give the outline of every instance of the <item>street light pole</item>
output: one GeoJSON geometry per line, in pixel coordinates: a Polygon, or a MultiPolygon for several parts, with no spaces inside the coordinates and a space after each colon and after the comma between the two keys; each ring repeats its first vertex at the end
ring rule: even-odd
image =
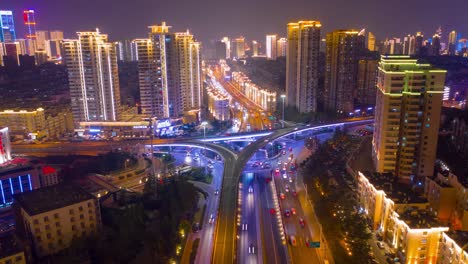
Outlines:
{"type": "MultiPolygon", "coordinates": [[[[203,129],[204,133],[204,138],[203,145],[204,143],[203,151],[204,149],[205,160],[207,159],[206,154],[206,125],[209,124],[205,121],[204,121],[200,124],[202,125],[204,130],[203,129]]],[[[205,176],[207,173],[207,167],[205,163],[205,176]]]]}
{"type": "Polygon", "coordinates": [[[284,113],[285,101],[286,95],[284,94],[281,95],[282,101],[282,128],[284,128],[284,113]]]}

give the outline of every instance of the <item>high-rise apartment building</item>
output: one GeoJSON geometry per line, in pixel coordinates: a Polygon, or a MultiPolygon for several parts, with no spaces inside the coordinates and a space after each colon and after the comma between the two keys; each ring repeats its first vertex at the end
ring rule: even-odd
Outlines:
{"type": "Polygon", "coordinates": [[[13,13],[12,11],[4,10],[0,10],[0,42],[4,42],[5,43],[10,42],[14,42],[16,39],[16,35],[14,22],[13,13]]]}
{"type": "Polygon", "coordinates": [[[28,31],[26,38],[28,39],[35,40],[37,36],[36,35],[36,28],[35,11],[33,10],[26,10],[24,11],[23,12],[23,17],[24,23],[28,31]]]}
{"type": "Polygon", "coordinates": [[[415,38],[415,49],[414,53],[416,56],[420,56],[422,54],[423,46],[423,39],[424,37],[422,33],[421,32],[417,32],[415,38]]]}
{"type": "Polygon", "coordinates": [[[378,67],[378,60],[364,58],[359,60],[358,64],[357,83],[357,89],[354,95],[354,99],[356,104],[360,106],[375,106],[376,90],[376,79],[378,67]]]}
{"type": "Polygon", "coordinates": [[[407,35],[409,36],[404,37],[403,42],[403,55],[411,55],[415,54],[415,36],[411,35],[407,35]]]}
{"type": "Polygon", "coordinates": [[[201,99],[202,86],[201,77],[201,64],[200,43],[195,40],[193,35],[189,31],[175,34],[176,55],[177,61],[175,65],[177,71],[179,94],[174,94],[171,99],[174,101],[182,99],[178,105],[172,103],[173,112],[173,116],[180,116],[185,112],[191,110],[196,110],[200,109],[202,100],[201,99]]]}
{"type": "Polygon", "coordinates": [[[277,35],[271,34],[273,35],[266,35],[266,55],[267,59],[274,60],[276,60],[277,56],[277,35]]]}
{"type": "Polygon", "coordinates": [[[50,39],[53,40],[63,40],[64,38],[64,36],[63,31],[55,30],[51,31],[50,32],[50,39]]]}
{"type": "Polygon", "coordinates": [[[354,96],[357,86],[358,60],[364,48],[365,37],[360,35],[358,30],[338,30],[327,34],[326,41],[326,62],[325,79],[324,102],[325,110],[330,112],[347,113],[354,111],[354,96]]]}
{"type": "Polygon", "coordinates": [[[56,253],[71,246],[73,241],[80,238],[84,239],[89,236],[96,234],[100,228],[101,222],[99,201],[95,197],[78,187],[67,185],[59,184],[48,187],[15,195],[13,208],[15,212],[16,230],[20,237],[25,240],[31,241],[33,250],[36,256],[41,257],[56,253]]]}
{"type": "Polygon", "coordinates": [[[226,43],[222,41],[216,41],[215,44],[215,58],[218,60],[225,60],[227,57],[227,52],[226,43]]]}
{"type": "Polygon", "coordinates": [[[382,56],[379,65],[379,70],[377,80],[377,91],[375,117],[375,126],[373,138],[373,156],[376,172],[392,172],[403,181],[409,181],[433,175],[442,102],[446,71],[435,69],[428,64],[419,64],[408,56],[382,56]]]}
{"type": "Polygon", "coordinates": [[[367,49],[370,51],[376,51],[376,46],[375,44],[376,40],[375,36],[372,32],[368,32],[367,35],[367,49]]]}
{"type": "Polygon", "coordinates": [[[448,54],[454,56],[452,55],[456,55],[457,48],[458,42],[458,36],[456,31],[454,30],[450,32],[448,38],[448,54]]]}
{"type": "Polygon", "coordinates": [[[231,46],[231,42],[229,38],[227,37],[222,37],[224,38],[220,41],[223,42],[225,44],[226,50],[226,59],[230,59],[232,54],[231,46]]]}
{"type": "Polygon", "coordinates": [[[244,58],[245,56],[245,39],[244,37],[240,37],[233,40],[233,52],[232,57],[235,58],[244,58]]]}
{"type": "Polygon", "coordinates": [[[257,41],[253,40],[252,43],[252,56],[254,57],[256,57],[260,54],[258,53],[259,47],[259,43],[257,41]]]}
{"type": "Polygon", "coordinates": [[[115,43],[117,50],[117,57],[118,61],[135,61],[136,59],[136,51],[134,43],[130,40],[122,40],[124,41],[119,41],[115,43]]]}
{"type": "Polygon", "coordinates": [[[439,56],[440,54],[441,48],[441,44],[440,35],[436,34],[435,34],[432,39],[431,47],[430,50],[430,54],[428,55],[435,56],[439,56]]]}
{"type": "Polygon", "coordinates": [[[76,123],[83,121],[118,121],[120,112],[120,92],[116,53],[116,49],[113,43],[108,42],[108,35],[100,33],[98,29],[96,31],[86,32],[77,32],[78,39],[63,41],[64,58],[68,72],[70,91],[71,103],[74,121],[76,123]]]}
{"type": "Polygon", "coordinates": [[[163,21],[162,25],[153,26],[149,27],[151,31],[148,39],[138,39],[134,40],[138,62],[141,105],[143,114],[153,117],[161,118],[178,117],[186,111],[199,109],[201,105],[201,67],[200,44],[194,40],[193,35],[188,32],[178,33],[169,33],[169,27],[163,21]]]}
{"type": "Polygon", "coordinates": [[[295,107],[301,112],[313,112],[317,111],[318,81],[319,71],[318,64],[319,60],[320,40],[320,29],[322,25],[319,21],[299,21],[299,22],[287,24],[287,45],[286,68],[286,98],[288,105],[295,107]]]}
{"type": "Polygon", "coordinates": [[[47,42],[50,38],[49,37],[49,32],[47,31],[42,30],[38,30],[37,32],[36,30],[36,45],[37,49],[44,50],[46,50],[46,40],[47,42]]]}
{"type": "Polygon", "coordinates": [[[287,51],[287,39],[285,38],[279,38],[277,42],[277,56],[280,57],[286,57],[287,51]]]}

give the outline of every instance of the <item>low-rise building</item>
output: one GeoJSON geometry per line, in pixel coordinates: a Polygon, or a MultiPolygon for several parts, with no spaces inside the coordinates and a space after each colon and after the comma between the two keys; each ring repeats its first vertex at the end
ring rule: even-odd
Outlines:
{"type": "Polygon", "coordinates": [[[10,234],[5,236],[0,237],[0,264],[23,264],[27,263],[24,249],[13,235],[10,234]]]}
{"type": "Polygon", "coordinates": [[[241,72],[232,72],[232,81],[239,90],[245,96],[251,101],[258,105],[265,111],[274,112],[276,108],[277,93],[268,89],[262,88],[252,82],[246,75],[241,72]]]}
{"type": "Polygon", "coordinates": [[[230,118],[230,110],[229,106],[230,100],[229,95],[221,93],[220,91],[213,89],[207,88],[208,104],[208,108],[209,112],[213,115],[215,119],[223,121],[231,119],[230,118]]]}
{"type": "Polygon", "coordinates": [[[463,232],[457,231],[459,232],[453,232],[443,233],[442,238],[439,245],[438,253],[437,264],[444,264],[448,263],[453,264],[464,264],[468,263],[468,254],[467,250],[468,246],[468,232],[463,232]]]}
{"type": "Polygon", "coordinates": [[[377,173],[365,175],[358,171],[358,190],[361,207],[368,215],[371,220],[373,230],[381,233],[385,242],[389,244],[392,250],[400,259],[400,263],[435,263],[438,258],[438,251],[443,234],[449,230],[449,228],[439,223],[437,218],[429,209],[430,205],[428,200],[412,191],[409,185],[403,184],[397,181],[390,173],[386,174],[379,174],[377,173]]]}
{"type": "Polygon", "coordinates": [[[37,169],[30,164],[26,163],[21,163],[17,164],[12,163],[5,165],[0,167],[0,208],[7,207],[11,205],[13,201],[13,195],[33,190],[40,188],[40,181],[37,169]]]}
{"type": "Polygon", "coordinates": [[[45,114],[43,108],[39,108],[32,111],[24,110],[20,110],[16,111],[12,110],[5,110],[0,113],[0,126],[9,127],[10,133],[13,135],[19,135],[26,136],[34,134],[40,137],[45,136],[45,114]]]}
{"type": "Polygon", "coordinates": [[[454,174],[449,172],[446,175],[439,173],[433,177],[427,177],[425,187],[425,195],[428,199],[430,203],[431,209],[437,216],[440,222],[450,226],[454,230],[468,231],[468,181],[462,177],[458,177],[454,174]]]}
{"type": "Polygon", "coordinates": [[[93,196],[80,188],[72,185],[59,184],[30,192],[27,192],[15,195],[15,200],[14,207],[17,233],[22,239],[27,241],[32,245],[32,249],[35,255],[39,258],[56,253],[69,247],[74,239],[85,237],[96,233],[101,225],[100,208],[98,200],[93,196]]]}

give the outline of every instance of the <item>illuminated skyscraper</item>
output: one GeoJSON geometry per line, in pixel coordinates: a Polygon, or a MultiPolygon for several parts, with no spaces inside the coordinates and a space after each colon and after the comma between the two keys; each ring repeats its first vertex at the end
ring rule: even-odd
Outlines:
{"type": "Polygon", "coordinates": [[[244,37],[240,37],[233,40],[233,52],[232,57],[239,58],[244,58],[245,56],[245,39],[244,37]]]}
{"type": "Polygon", "coordinates": [[[172,103],[173,111],[173,116],[181,116],[184,112],[192,110],[199,110],[201,106],[201,94],[202,90],[201,75],[201,67],[200,44],[199,42],[195,41],[194,36],[188,31],[180,33],[175,33],[175,39],[176,51],[175,55],[177,61],[175,65],[178,79],[178,91],[170,98],[174,102],[180,100],[179,104],[172,103]]]}
{"type": "Polygon", "coordinates": [[[36,43],[37,49],[46,50],[46,40],[47,42],[50,38],[49,37],[49,33],[48,31],[44,31],[40,30],[36,32],[36,43]]]}
{"type": "Polygon", "coordinates": [[[448,38],[448,54],[454,56],[452,55],[456,55],[457,48],[458,42],[458,36],[456,31],[454,30],[450,32],[448,38]]]}
{"type": "Polygon", "coordinates": [[[358,65],[357,88],[355,95],[355,102],[360,106],[375,106],[376,90],[376,80],[378,64],[378,60],[371,58],[364,58],[359,60],[358,65]]]}
{"type": "Polygon", "coordinates": [[[375,51],[376,49],[375,44],[376,40],[375,36],[372,32],[368,32],[367,35],[367,47],[369,51],[375,51]]]}
{"type": "Polygon", "coordinates": [[[63,40],[64,38],[64,36],[63,31],[53,30],[55,31],[50,31],[50,39],[53,40],[63,40]]]}
{"type": "Polygon", "coordinates": [[[318,67],[320,43],[320,33],[321,23],[318,21],[299,21],[298,23],[287,23],[287,43],[286,70],[286,97],[288,105],[295,107],[301,112],[313,112],[317,111],[318,76],[319,72],[318,67]]]}
{"type": "Polygon", "coordinates": [[[433,175],[443,94],[446,71],[432,68],[430,64],[419,64],[408,56],[382,56],[379,65],[379,70],[377,80],[377,91],[375,117],[375,127],[373,137],[373,158],[377,172],[392,172],[404,181],[409,181],[433,175]]]}
{"type": "Polygon", "coordinates": [[[440,35],[436,34],[435,34],[432,39],[432,41],[430,51],[430,55],[433,56],[438,56],[440,55],[441,47],[440,35]]]}
{"type": "Polygon", "coordinates": [[[277,56],[280,57],[286,57],[287,51],[287,39],[285,38],[280,38],[277,42],[277,56]]]}
{"type": "Polygon", "coordinates": [[[64,59],[68,72],[71,102],[74,120],[76,123],[84,121],[118,121],[120,112],[120,92],[116,53],[116,49],[114,44],[108,42],[108,35],[100,33],[97,28],[96,31],[88,32],[77,32],[78,39],[74,40],[63,40],[64,59]]]}
{"type": "Polygon", "coordinates": [[[222,42],[225,44],[226,50],[226,59],[230,59],[232,54],[231,47],[231,42],[229,38],[228,37],[224,37],[221,41],[222,42]]]}
{"type": "Polygon", "coordinates": [[[357,84],[358,60],[364,48],[365,41],[364,36],[360,35],[360,32],[355,30],[337,30],[326,35],[326,63],[324,91],[324,105],[326,111],[341,113],[348,113],[354,111],[354,93],[356,92],[357,84]]]}
{"type": "Polygon", "coordinates": [[[220,40],[215,42],[215,58],[218,60],[225,60],[227,57],[227,52],[226,43],[220,40]]]}
{"type": "Polygon", "coordinates": [[[423,37],[424,37],[422,33],[421,32],[417,32],[415,38],[415,49],[414,53],[416,56],[420,56],[422,54],[423,46],[423,37]]]}
{"type": "Polygon", "coordinates": [[[16,39],[16,35],[15,31],[14,20],[12,11],[2,10],[0,10],[0,42],[4,42],[5,43],[10,42],[14,42],[16,39]]]}
{"type": "Polygon", "coordinates": [[[252,56],[254,57],[258,56],[259,43],[257,41],[253,40],[252,43],[252,56]]]}
{"type": "Polygon", "coordinates": [[[35,40],[36,38],[36,30],[35,11],[33,10],[27,10],[23,11],[23,18],[26,28],[27,26],[28,32],[28,33],[26,37],[28,39],[35,40]]]}
{"type": "Polygon", "coordinates": [[[170,33],[167,25],[164,21],[162,25],[150,26],[151,31],[148,39],[138,39],[134,40],[138,63],[141,105],[143,114],[152,117],[163,118],[174,117],[178,117],[186,111],[200,108],[201,104],[201,70],[200,43],[196,42],[193,37],[189,32],[177,33],[170,33]]]}
{"type": "Polygon", "coordinates": [[[277,56],[277,35],[266,35],[266,56],[267,58],[272,60],[276,60],[277,56]]]}

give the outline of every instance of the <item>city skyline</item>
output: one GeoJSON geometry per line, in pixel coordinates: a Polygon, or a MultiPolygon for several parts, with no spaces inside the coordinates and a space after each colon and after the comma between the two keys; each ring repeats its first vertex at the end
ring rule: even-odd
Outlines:
{"type": "Polygon", "coordinates": [[[323,33],[342,28],[364,28],[375,33],[378,39],[395,36],[404,36],[421,30],[426,36],[432,35],[440,25],[443,30],[442,42],[446,42],[450,31],[455,30],[464,34],[468,33],[468,28],[462,20],[463,14],[462,9],[457,7],[463,5],[463,0],[456,0],[451,6],[440,9],[437,1],[413,1],[409,3],[397,0],[391,5],[362,0],[358,2],[338,4],[339,0],[323,1],[309,3],[299,0],[289,3],[286,10],[279,0],[269,1],[261,0],[254,3],[242,2],[231,8],[229,12],[221,12],[227,9],[224,3],[212,3],[208,0],[206,2],[193,4],[187,1],[152,3],[146,0],[137,0],[138,3],[112,2],[113,8],[109,9],[110,2],[106,0],[93,4],[94,12],[90,12],[86,7],[90,0],[73,3],[55,3],[51,0],[42,1],[40,6],[34,1],[28,0],[21,3],[7,3],[2,6],[2,10],[13,10],[18,38],[26,35],[27,29],[22,26],[21,16],[24,10],[31,9],[36,10],[37,30],[63,29],[66,33],[66,38],[71,37],[78,31],[87,31],[98,27],[109,34],[111,41],[126,39],[141,38],[146,36],[145,26],[167,21],[178,31],[189,29],[203,42],[219,39],[225,35],[235,37],[242,35],[248,39],[264,39],[264,35],[274,32],[281,36],[286,34],[283,25],[292,20],[320,20],[323,24],[323,33]],[[420,10],[424,6],[425,16],[416,16],[420,10]],[[402,17],[395,22],[394,16],[397,12],[402,17]],[[352,10],[354,15],[349,17],[348,10],[352,10]],[[263,23],[251,23],[253,19],[263,23]],[[404,4],[405,9],[397,8],[404,4]],[[194,16],[194,14],[204,14],[208,15],[194,16]],[[246,8],[245,4],[250,4],[250,8],[246,8]],[[86,21],[81,20],[86,15],[86,21]],[[381,12],[384,7],[387,11],[381,12]]]}

